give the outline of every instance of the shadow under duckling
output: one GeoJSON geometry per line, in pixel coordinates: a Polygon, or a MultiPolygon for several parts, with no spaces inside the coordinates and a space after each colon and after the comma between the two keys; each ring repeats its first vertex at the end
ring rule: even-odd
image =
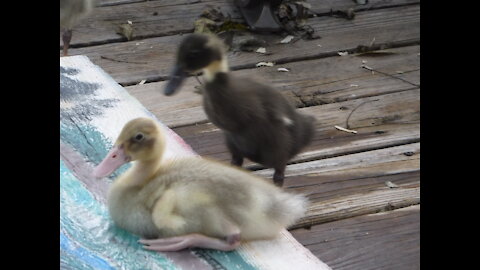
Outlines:
{"type": "Polygon", "coordinates": [[[138,118],[126,123],[112,149],[101,163],[94,170],[93,175],[98,178],[106,177],[125,163],[136,161],[133,165],[113,182],[108,193],[108,207],[110,215],[116,225],[132,233],[145,238],[139,241],[146,249],[158,251],[174,251],[194,247],[208,248],[226,251],[233,250],[243,241],[275,238],[281,230],[291,225],[304,215],[308,202],[304,195],[288,193],[264,179],[256,176],[243,169],[196,156],[165,160],[161,159],[165,149],[165,138],[160,128],[154,120],[147,118],[138,118]]]}
{"type": "Polygon", "coordinates": [[[95,6],[96,0],[60,0],[60,27],[63,28],[62,40],[63,42],[63,56],[68,56],[68,50],[70,46],[70,42],[72,37],[72,29],[77,23],[91,12],[95,6]]]}
{"type": "Polygon", "coordinates": [[[230,73],[225,53],[225,47],[222,41],[213,35],[197,34],[191,34],[184,39],[178,48],[176,64],[173,70],[171,78],[164,91],[165,95],[171,95],[180,88],[183,80],[187,77],[188,73],[203,71],[205,82],[203,94],[204,109],[210,121],[224,131],[227,146],[232,155],[232,164],[242,166],[245,157],[264,166],[275,170],[273,177],[275,184],[279,186],[283,185],[285,169],[288,161],[301,151],[301,149],[311,142],[314,132],[314,117],[297,112],[292,104],[279,92],[269,86],[257,82],[248,78],[236,77],[230,73]]]}

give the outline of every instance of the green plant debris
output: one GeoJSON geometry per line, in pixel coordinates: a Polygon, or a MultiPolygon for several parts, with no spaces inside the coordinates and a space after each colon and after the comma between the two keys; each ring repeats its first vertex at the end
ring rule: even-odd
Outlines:
{"type": "Polygon", "coordinates": [[[133,34],[134,30],[132,24],[128,23],[124,23],[126,24],[121,24],[117,29],[116,33],[126,38],[130,41],[133,37],[133,34]]]}

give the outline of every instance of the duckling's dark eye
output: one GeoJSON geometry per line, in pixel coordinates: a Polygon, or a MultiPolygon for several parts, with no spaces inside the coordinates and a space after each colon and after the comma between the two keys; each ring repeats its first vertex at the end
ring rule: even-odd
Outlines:
{"type": "Polygon", "coordinates": [[[143,140],[145,136],[141,133],[139,133],[135,135],[134,140],[138,142],[142,141],[143,140]]]}

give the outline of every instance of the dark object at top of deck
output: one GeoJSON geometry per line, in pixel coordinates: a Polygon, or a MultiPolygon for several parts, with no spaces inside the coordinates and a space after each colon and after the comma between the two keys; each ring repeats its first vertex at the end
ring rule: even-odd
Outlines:
{"type": "Polygon", "coordinates": [[[245,20],[252,30],[260,32],[277,32],[283,29],[283,28],[274,13],[274,10],[279,7],[282,0],[235,0],[235,5],[239,7],[241,13],[245,20]]]}

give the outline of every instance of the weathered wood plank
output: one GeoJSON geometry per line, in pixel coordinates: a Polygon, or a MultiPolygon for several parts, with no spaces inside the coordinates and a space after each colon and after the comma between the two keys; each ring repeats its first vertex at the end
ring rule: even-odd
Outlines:
{"type": "MultiPolygon", "coordinates": [[[[410,144],[326,159],[296,164],[287,166],[284,187],[307,194],[311,202],[311,206],[308,209],[306,217],[299,221],[293,228],[309,225],[323,223],[355,216],[403,207],[420,203],[420,177],[419,173],[420,161],[420,143],[410,144]],[[385,181],[390,181],[398,185],[398,188],[391,188],[386,185],[385,181]]],[[[270,169],[253,172],[263,177],[270,177],[274,173],[270,169]]]]}
{"type": "Polygon", "coordinates": [[[420,269],[420,205],[416,205],[391,211],[374,214],[365,215],[324,224],[312,226],[311,230],[299,229],[291,231],[292,235],[315,254],[334,269],[345,270],[376,270],[380,269],[385,270],[407,270],[420,269]]]}
{"type": "MultiPolygon", "coordinates": [[[[176,4],[171,1],[149,1],[129,3],[95,8],[89,16],[77,26],[73,29],[74,33],[72,37],[71,47],[89,46],[114,42],[127,41],[127,39],[117,33],[117,29],[121,24],[125,24],[128,20],[132,22],[133,33],[132,38],[136,40],[142,38],[163,36],[180,33],[193,32],[194,22],[207,7],[209,5],[217,7],[225,14],[231,14],[232,18],[240,18],[240,14],[237,9],[233,8],[233,1],[223,0],[187,1],[176,4]],[[183,7],[178,4],[184,4],[183,7]]],[[[63,44],[60,37],[60,48],[63,44]]]]}
{"type": "MultiPolygon", "coordinates": [[[[133,37],[137,39],[145,37],[155,37],[169,35],[173,33],[182,33],[193,32],[194,26],[194,22],[199,16],[203,10],[210,6],[220,7],[224,14],[230,14],[233,19],[244,21],[237,8],[233,5],[233,1],[219,0],[185,0],[177,1],[173,0],[159,1],[133,0],[102,0],[98,2],[97,7],[87,18],[74,28],[74,34],[71,43],[73,47],[84,46],[88,46],[98,44],[104,44],[108,42],[118,42],[127,40],[116,33],[116,28],[128,20],[132,21],[134,30],[133,37]]],[[[419,3],[419,0],[400,0],[388,1],[374,0],[365,5],[358,5],[354,2],[350,0],[343,0],[330,2],[318,0],[310,0],[309,2],[312,6],[312,10],[319,14],[328,14],[332,10],[345,10],[349,8],[353,8],[357,11],[419,3]]],[[[60,47],[64,43],[60,39],[60,47]]]]}
{"type": "MultiPolygon", "coordinates": [[[[418,54],[420,46],[410,46],[400,48],[385,50],[387,54],[381,57],[370,57],[362,55],[352,55],[289,63],[281,66],[290,68],[291,72],[278,72],[276,67],[270,67],[255,69],[249,69],[233,71],[236,75],[255,79],[261,82],[267,83],[283,93],[294,102],[298,108],[307,105],[318,105],[380,95],[414,88],[415,86],[398,79],[393,78],[377,72],[373,73],[361,67],[363,60],[371,67],[384,73],[396,76],[419,85],[419,76],[420,60],[418,54]],[[402,71],[403,75],[396,72],[402,71]]],[[[189,78],[179,92],[173,97],[164,96],[162,92],[166,82],[157,82],[126,87],[127,91],[134,96],[150,111],[170,127],[175,127],[198,123],[203,123],[207,120],[202,105],[202,96],[194,92],[199,85],[195,78],[189,78]]]]}
{"type": "MultiPolygon", "coordinates": [[[[351,179],[361,184],[361,179],[391,175],[402,173],[409,173],[419,171],[420,155],[420,142],[392,147],[368,151],[347,155],[289,165],[286,171],[285,187],[297,189],[303,192],[303,188],[314,185],[327,186],[333,183],[332,187],[341,191],[343,186],[336,186],[337,182],[344,182],[349,179],[351,179]]],[[[266,177],[270,177],[274,171],[270,169],[256,171],[253,173],[266,177]]],[[[330,195],[318,193],[310,198],[315,199],[321,199],[330,198],[330,195]]],[[[340,195],[352,195],[349,191],[348,193],[335,193],[332,197],[340,195]]],[[[329,188],[325,188],[324,191],[329,191],[329,188]]]]}
{"type": "MultiPolygon", "coordinates": [[[[382,44],[386,46],[413,44],[419,42],[420,38],[419,32],[420,10],[418,5],[373,10],[360,13],[351,21],[329,17],[319,17],[309,20],[310,24],[322,38],[315,40],[301,40],[287,44],[277,44],[282,39],[277,35],[257,35],[257,37],[266,40],[270,43],[266,47],[270,55],[261,55],[256,53],[242,52],[229,52],[228,57],[232,69],[254,68],[256,63],[263,61],[271,61],[283,64],[288,62],[337,55],[337,51],[353,50],[360,45],[369,45],[374,40],[377,45],[382,44]]],[[[103,68],[119,83],[125,85],[135,84],[144,79],[148,81],[156,81],[168,78],[178,44],[183,37],[177,35],[145,39],[141,41],[136,41],[73,49],[68,52],[72,55],[81,54],[86,55],[95,63],[103,68]]]]}
{"type": "Polygon", "coordinates": [[[148,0],[97,0],[96,5],[97,7],[101,7],[114,5],[118,5],[132,3],[143,2],[148,0]]]}
{"type": "Polygon", "coordinates": [[[292,228],[297,228],[334,221],[357,216],[372,213],[415,205],[420,203],[420,186],[415,187],[405,187],[394,189],[386,187],[382,190],[372,191],[365,194],[358,194],[330,200],[326,200],[319,203],[312,203],[307,212],[305,217],[296,223],[292,228]]]}
{"type": "MultiPolygon", "coordinates": [[[[164,6],[173,5],[182,5],[191,4],[195,3],[202,2],[202,0],[97,0],[97,6],[100,7],[129,4],[134,3],[157,1],[162,2],[160,3],[164,6]]],[[[127,9],[129,8],[127,5],[127,9]]]]}
{"type": "Polygon", "coordinates": [[[374,9],[384,8],[388,8],[405,5],[419,4],[421,0],[393,0],[389,1],[381,0],[370,0],[365,2],[367,3],[363,5],[355,3],[357,1],[345,0],[325,1],[321,0],[308,0],[307,2],[311,4],[312,11],[318,14],[323,14],[328,15],[332,11],[340,10],[345,11],[351,7],[356,12],[366,11],[374,9]]]}
{"type": "MultiPolygon", "coordinates": [[[[419,111],[420,104],[419,100],[420,90],[416,89],[373,97],[352,100],[336,103],[299,109],[303,113],[310,114],[316,118],[316,133],[311,144],[292,160],[292,162],[323,158],[338,155],[418,141],[420,136],[419,125],[420,116],[419,111]],[[337,130],[333,127],[337,125],[345,127],[345,123],[348,116],[355,108],[362,104],[349,118],[349,128],[357,130],[358,134],[352,134],[337,130]]],[[[178,134],[200,155],[227,162],[231,159],[228,149],[225,145],[222,132],[211,123],[207,123],[176,128],[172,129],[178,134]]],[[[258,168],[259,166],[245,160],[245,166],[258,168]]]]}
{"type": "MultiPolygon", "coordinates": [[[[420,3],[420,0],[393,0],[389,1],[379,0],[374,0],[366,1],[367,3],[363,5],[357,4],[349,0],[338,0],[330,2],[323,1],[319,0],[310,0],[306,2],[312,5],[312,11],[316,13],[327,13],[331,10],[342,10],[350,8],[354,8],[356,10],[360,10],[378,8],[384,8],[403,5],[420,3]]],[[[98,6],[120,5],[123,4],[144,2],[151,1],[160,1],[158,0],[97,0],[98,6]]],[[[191,4],[203,1],[201,0],[160,0],[164,3],[162,4],[177,5],[191,4]]]]}

